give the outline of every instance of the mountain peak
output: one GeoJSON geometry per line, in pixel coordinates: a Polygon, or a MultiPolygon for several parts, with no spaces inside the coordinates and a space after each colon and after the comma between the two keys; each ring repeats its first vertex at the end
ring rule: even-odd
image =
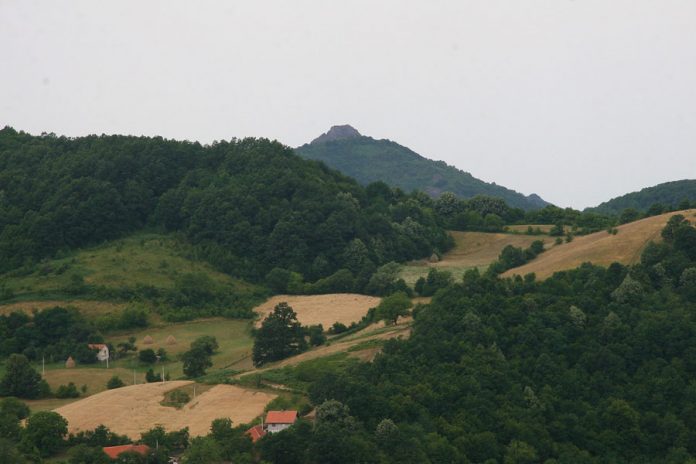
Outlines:
{"type": "Polygon", "coordinates": [[[347,125],[335,125],[330,128],[327,132],[314,139],[311,143],[312,144],[322,143],[330,141],[347,139],[351,138],[360,137],[361,135],[356,129],[351,126],[346,124],[347,125]]]}

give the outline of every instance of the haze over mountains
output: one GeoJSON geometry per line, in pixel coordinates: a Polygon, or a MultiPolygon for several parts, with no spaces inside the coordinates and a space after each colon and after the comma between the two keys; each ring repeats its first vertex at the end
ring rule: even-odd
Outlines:
{"type": "Polygon", "coordinates": [[[391,186],[398,187],[407,192],[420,189],[435,198],[444,192],[451,192],[462,198],[470,198],[480,194],[504,199],[510,206],[528,210],[541,208],[550,204],[535,194],[525,195],[494,183],[488,183],[476,178],[469,173],[440,161],[430,160],[395,142],[386,139],[378,140],[363,135],[350,125],[335,126],[309,143],[297,148],[296,152],[306,158],[322,161],[331,167],[365,184],[377,181],[382,181],[391,186]]]}

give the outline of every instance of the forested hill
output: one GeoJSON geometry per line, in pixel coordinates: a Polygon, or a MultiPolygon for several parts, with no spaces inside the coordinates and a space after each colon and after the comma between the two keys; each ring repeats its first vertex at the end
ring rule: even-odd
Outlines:
{"type": "Polygon", "coordinates": [[[58,137],[53,134],[34,136],[6,127],[0,131],[0,272],[28,266],[57,253],[100,242],[146,228],[178,232],[195,246],[196,253],[227,273],[258,281],[275,267],[298,272],[311,279],[323,278],[341,269],[371,273],[377,264],[425,256],[448,247],[448,238],[430,212],[408,197],[379,185],[366,188],[319,163],[300,159],[289,147],[264,139],[248,139],[217,142],[211,145],[146,137],[116,136],[58,137]]]}
{"type": "Polygon", "coordinates": [[[364,184],[381,181],[405,191],[422,190],[435,198],[447,190],[462,198],[469,198],[480,195],[502,198],[511,206],[527,210],[541,208],[549,204],[535,194],[527,196],[493,183],[487,183],[474,177],[470,173],[462,171],[441,161],[430,160],[397,143],[387,140],[378,140],[362,135],[351,126],[334,126],[330,130],[313,141],[296,149],[297,153],[306,158],[319,160],[364,184]]]}
{"type": "Polygon", "coordinates": [[[685,201],[696,202],[696,180],[680,180],[660,184],[620,196],[605,202],[593,208],[588,208],[588,211],[607,214],[617,214],[629,208],[645,213],[652,207],[660,207],[664,210],[685,209],[680,206],[690,207],[685,201]]]}

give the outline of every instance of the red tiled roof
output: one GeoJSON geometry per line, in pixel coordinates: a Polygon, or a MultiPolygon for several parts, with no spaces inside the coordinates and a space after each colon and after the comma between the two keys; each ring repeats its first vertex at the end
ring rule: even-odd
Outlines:
{"type": "Polygon", "coordinates": [[[266,432],[261,425],[257,425],[253,427],[249,429],[248,429],[246,433],[251,437],[252,442],[256,442],[266,434],[266,432]]]}
{"type": "Polygon", "coordinates": [[[93,349],[98,349],[100,350],[108,346],[105,344],[88,344],[88,348],[93,349]]]}
{"type": "Polygon", "coordinates": [[[127,445],[123,445],[107,447],[104,447],[103,450],[111,459],[116,459],[120,454],[128,452],[134,452],[144,456],[150,451],[149,446],[145,445],[137,445],[129,444],[127,445]]]}
{"type": "Polygon", "coordinates": [[[298,412],[293,410],[294,411],[268,411],[265,423],[268,424],[292,424],[296,421],[298,412]]]}

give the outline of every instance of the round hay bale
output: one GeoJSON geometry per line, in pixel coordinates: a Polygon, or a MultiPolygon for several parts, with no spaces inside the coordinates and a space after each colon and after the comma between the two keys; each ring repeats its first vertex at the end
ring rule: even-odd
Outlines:
{"type": "Polygon", "coordinates": [[[143,340],[143,344],[150,345],[148,344],[153,344],[154,342],[153,338],[149,335],[146,335],[143,340]]]}
{"type": "Polygon", "coordinates": [[[71,356],[69,356],[65,363],[65,367],[68,368],[73,368],[77,365],[76,364],[74,360],[71,356]]]}
{"type": "Polygon", "coordinates": [[[166,340],[166,344],[169,345],[175,345],[177,342],[176,338],[172,335],[169,335],[166,340]]]}

